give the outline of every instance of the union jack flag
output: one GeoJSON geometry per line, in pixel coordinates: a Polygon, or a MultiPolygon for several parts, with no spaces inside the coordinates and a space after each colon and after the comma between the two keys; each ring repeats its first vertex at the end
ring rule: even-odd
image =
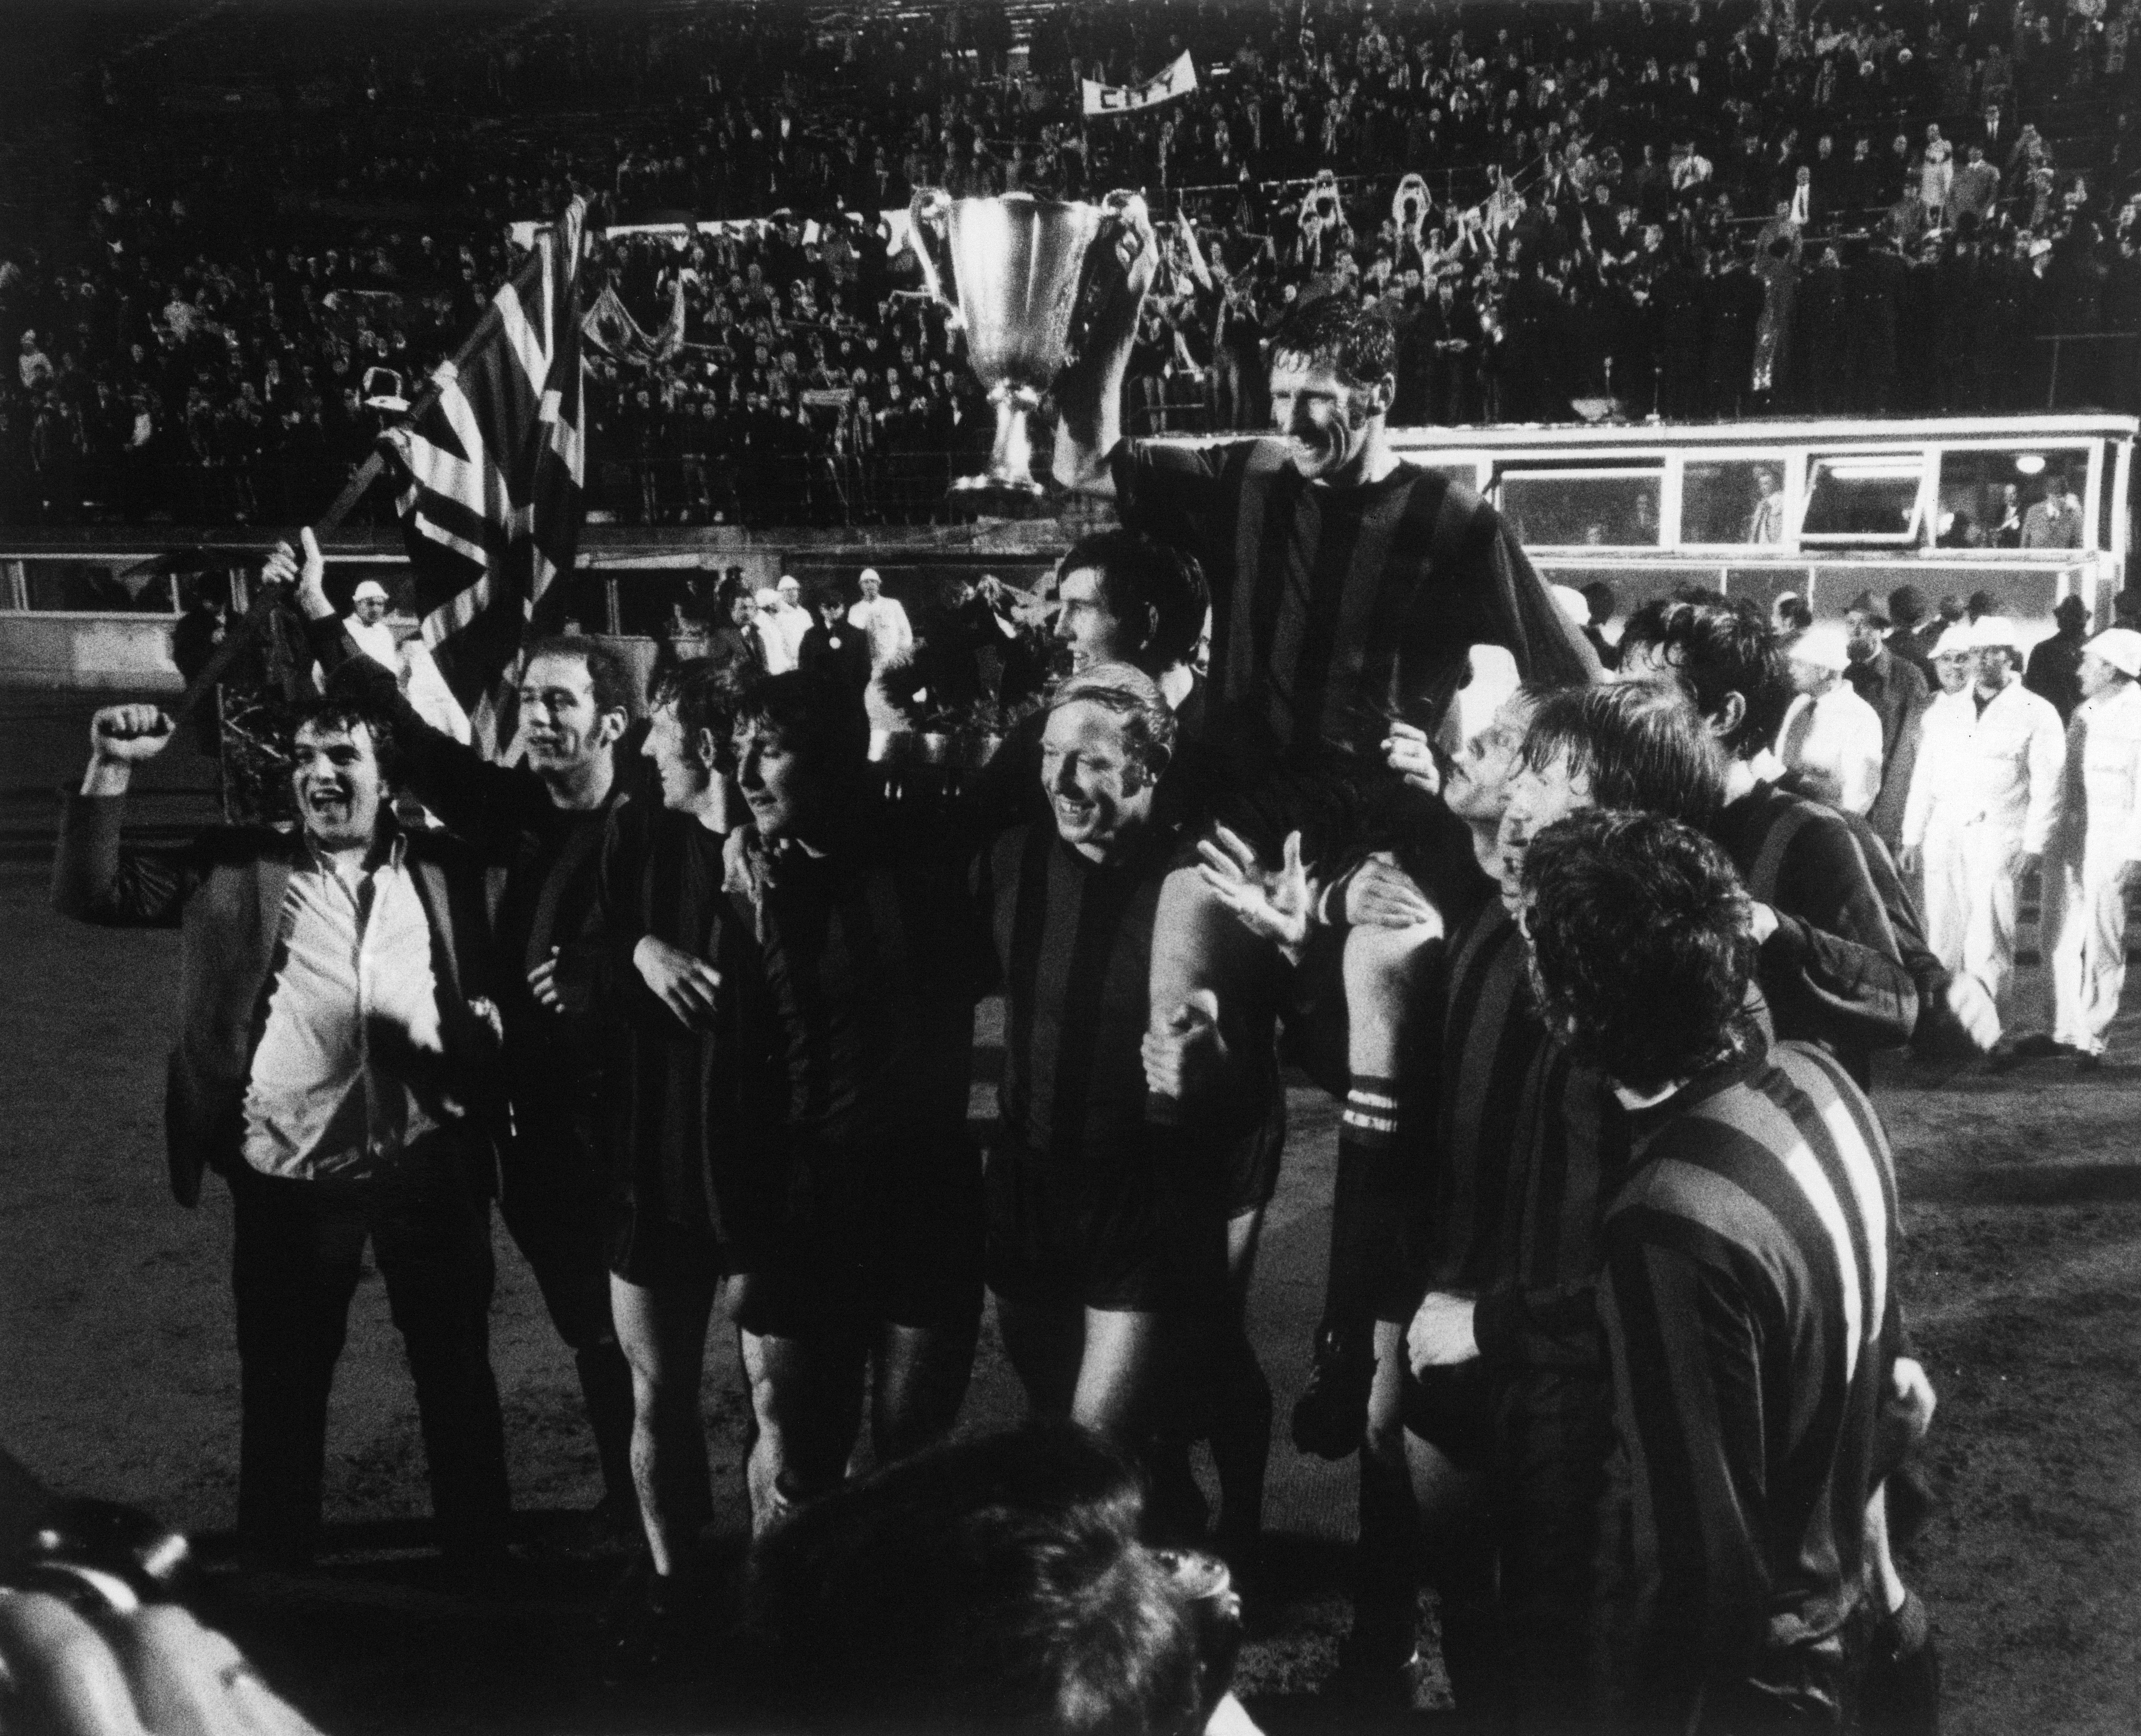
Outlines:
{"type": "Polygon", "coordinates": [[[564,615],[563,588],[555,582],[572,568],[582,519],[584,445],[583,372],[576,278],[583,248],[584,201],[577,199],[557,224],[538,233],[534,256],[498,293],[461,352],[433,375],[436,396],[381,438],[402,489],[396,499],[416,582],[422,637],[487,749],[497,747],[499,691],[529,637],[555,631],[564,615]]]}

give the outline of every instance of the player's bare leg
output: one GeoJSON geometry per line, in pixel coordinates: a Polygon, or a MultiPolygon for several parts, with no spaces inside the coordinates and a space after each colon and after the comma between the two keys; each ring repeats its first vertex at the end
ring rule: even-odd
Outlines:
{"type": "Polygon", "coordinates": [[[707,1448],[699,1400],[704,1350],[717,1282],[649,1289],[612,1277],[612,1309],[621,1345],[632,1370],[634,1404],[631,1463],[641,1518],[655,1573],[667,1579],[687,1570],[702,1529],[713,1517],[707,1448]]]}
{"type": "Polygon", "coordinates": [[[744,1332],[740,1336],[756,1431],[746,1469],[755,1537],[804,1502],[837,1487],[844,1477],[847,1461],[860,1420],[863,1373],[867,1343],[844,1334],[823,1340],[744,1332]]]}
{"type": "Polygon", "coordinates": [[[947,1436],[955,1423],[970,1380],[979,1331],[978,1309],[970,1320],[956,1325],[917,1327],[888,1324],[880,1328],[874,1355],[871,1431],[877,1463],[881,1465],[915,1453],[947,1436]]]}

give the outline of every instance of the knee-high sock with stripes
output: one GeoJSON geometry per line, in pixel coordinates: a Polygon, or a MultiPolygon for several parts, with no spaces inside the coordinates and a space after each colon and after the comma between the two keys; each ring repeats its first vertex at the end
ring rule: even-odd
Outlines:
{"type": "Polygon", "coordinates": [[[1377,1296],[1398,1266],[1402,1207],[1399,1160],[1400,1106],[1397,1080],[1356,1075],[1351,1084],[1340,1125],[1323,1325],[1371,1332],[1377,1296]]]}

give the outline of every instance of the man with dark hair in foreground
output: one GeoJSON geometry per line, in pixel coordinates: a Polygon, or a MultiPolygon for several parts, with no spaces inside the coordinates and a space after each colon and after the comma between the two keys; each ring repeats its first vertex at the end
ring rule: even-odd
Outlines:
{"type": "Polygon", "coordinates": [[[614,1025],[616,1041],[604,1124],[613,1192],[603,1222],[610,1308],[632,1374],[632,1467],[647,1550],[613,1594],[604,1621],[606,1667],[615,1677],[662,1670],[693,1656],[704,1591],[701,1543],[714,1512],[701,1398],[706,1333],[725,1291],[729,1302],[763,1240],[770,1208],[764,1181],[779,1129],[780,1084],[751,922],[724,894],[726,842],[743,821],[731,775],[735,689],[728,676],[704,658],[682,663],[657,685],[642,754],[652,767],[657,794],[632,794],[615,805],[603,838],[588,972],[597,1009],[614,1025]]]}
{"type": "Polygon", "coordinates": [[[298,1569],[319,1546],[329,1392],[368,1242],[383,1280],[414,1379],[441,1548],[460,1571],[485,1576],[503,1565],[509,1509],[501,1411],[487,1351],[494,1270],[488,1205],[499,1106],[495,1084],[497,1017],[485,945],[481,877],[466,852],[439,834],[403,832],[391,810],[392,731],[364,706],[325,701],[299,718],[293,743],[293,791],[300,832],[219,828],[177,851],[130,848],[121,841],[121,814],[133,769],[169,745],[171,724],[153,705],[108,706],[91,723],[92,760],[63,818],[52,894],[60,912],[101,925],[182,930],[181,1026],[169,1070],[166,1119],[175,1192],[194,1204],[204,1165],[224,1175],[232,1193],[241,1419],[238,1529],[242,1548],[259,1566],[298,1569]]]}
{"type": "Polygon", "coordinates": [[[1889,1152],[1873,1109],[1834,1059],[1800,1043],[1766,1047],[1743,1006],[1756,952],[1749,901],[1723,853],[1698,834],[1658,816],[1598,813],[1571,818],[1532,843],[1522,875],[1522,909],[1541,1007],[1581,1061],[1605,1075],[1632,1119],[1634,1168],[1607,1213],[1601,1308],[1610,1354],[1617,1446],[1611,1467],[1606,1633],[1614,1722],[1627,1730],[1682,1732],[1845,1729],[1853,1710],[1855,1631],[1864,1624],[1867,1500],[1876,1478],[1876,1429],[1898,1327],[1892,1280],[1897,1207],[1889,1152]]]}
{"type": "Polygon", "coordinates": [[[982,1299],[982,1173],[967,1129],[974,1010],[987,981],[986,950],[958,839],[909,824],[868,793],[867,720],[855,696],[795,671],[754,684],[738,703],[734,742],[736,778],[753,823],[730,848],[731,894],[761,941],[758,961],[786,1089],[785,1126],[761,1165],[777,1209],[736,1311],[758,1430],[748,1468],[755,1530],[835,1487],[844,1479],[868,1381],[873,1445],[882,1465],[947,1433],[963,1399],[976,1347],[982,1299]]]}
{"type": "Polygon", "coordinates": [[[1862,1087],[1869,1083],[1873,1054],[1911,1040],[1920,1013],[1917,982],[1905,963],[1896,927],[1853,826],[1838,810],[1792,793],[1779,783],[1784,768],[1764,750],[1780,724],[1793,691],[1779,635],[1752,608],[1718,598],[1659,599],[1633,614],[1622,641],[1622,677],[1675,682],[1700,711],[1727,757],[1725,803],[1711,829],[1744,879],[1755,912],[1757,977],[1781,1037],[1819,1043],[1838,1058],[1862,1087]]]}

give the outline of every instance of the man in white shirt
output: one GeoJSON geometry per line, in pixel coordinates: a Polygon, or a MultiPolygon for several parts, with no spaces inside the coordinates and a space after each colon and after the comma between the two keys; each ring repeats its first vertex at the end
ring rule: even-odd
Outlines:
{"type": "Polygon", "coordinates": [[[171,725],[152,705],[107,707],[93,720],[91,765],[63,820],[53,898],[62,912],[101,925],[183,929],[180,1035],[170,1069],[165,1115],[175,1193],[194,1204],[204,1165],[224,1173],[231,1188],[241,1415],[238,1514],[240,1547],[255,1564],[296,1569],[309,1562],[319,1541],[329,1388],[369,1243],[414,1375],[439,1537],[450,1562],[472,1574],[502,1565],[509,1511],[500,1408],[487,1351],[494,1276],[489,1210],[495,1110],[496,1006],[488,999],[483,882],[472,861],[440,834],[404,834],[394,820],[382,760],[391,763],[391,734],[363,710],[330,701],[307,714],[295,730],[293,786],[301,834],[222,829],[176,852],[126,848],[120,838],[121,802],[133,766],[163,750],[171,725]]]}
{"type": "Polygon", "coordinates": [[[2013,972],[2017,894],[2020,881],[2039,866],[2057,824],[2064,792],[2065,739],[2055,708],[2021,685],[2014,623],[2006,617],[1985,614],[1969,629],[1974,681],[1962,695],[1944,695],[1928,709],[1905,828],[1905,868],[1916,866],[1922,847],[1927,874],[1928,943],[1950,970],[1974,976],[2006,1016],[2006,994],[2013,972]],[[1937,848],[1958,908],[1935,918],[1933,853],[1937,848]],[[1923,799],[1915,785],[1929,779],[1923,799]]]}
{"type": "Polygon", "coordinates": [[[2114,627],[2096,636],[2084,649],[2078,670],[2084,699],[2068,724],[2064,799],[2045,859],[2041,929],[2047,960],[2051,1032],[2025,1038],[2015,1046],[2018,1055],[2071,1053],[2084,1072],[2099,1066],[2108,1030],[2118,1011],[2126,966],[2127,902],[2141,852],[2141,632],[2114,627]]]}
{"type": "Polygon", "coordinates": [[[904,607],[896,600],[882,595],[882,580],[876,569],[865,568],[858,578],[862,598],[849,609],[848,622],[864,636],[869,649],[871,677],[864,695],[865,708],[872,729],[872,755],[879,755],[890,735],[908,728],[907,720],[886,696],[882,678],[887,667],[908,657],[913,647],[913,633],[904,607]]]}
{"type": "Polygon", "coordinates": [[[1944,962],[1960,957],[1966,907],[1961,866],[1961,809],[1967,767],[1966,739],[1976,716],[1970,695],[1976,663],[1970,628],[1958,622],[1946,627],[1929,653],[1939,688],[1919,719],[1920,740],[1905,807],[1898,859],[1907,871],[1922,871],[1921,898],[1927,945],[1944,962]]]}
{"type": "Polygon", "coordinates": [[[801,604],[800,583],[791,575],[783,575],[775,588],[777,607],[772,619],[785,642],[785,660],[783,666],[791,668],[798,666],[802,641],[815,623],[810,612],[801,604]]]}
{"type": "Polygon", "coordinates": [[[772,587],[760,588],[755,594],[749,631],[756,637],[765,672],[770,675],[783,674],[795,666],[795,651],[782,621],[779,593],[772,587]]]}
{"type": "Polygon", "coordinates": [[[367,578],[359,583],[353,593],[352,611],[342,625],[360,651],[399,676],[402,670],[396,636],[386,620],[389,605],[388,592],[378,580],[367,578]]]}
{"type": "Polygon", "coordinates": [[[1788,769],[1801,775],[1812,793],[1849,813],[1865,815],[1880,791],[1883,770],[1883,735],[1878,713],[1843,678],[1849,663],[1847,632],[1838,623],[1822,622],[1811,627],[1791,643],[1788,652],[1796,693],[1779,730],[1776,752],[1788,769]]]}
{"type": "Polygon", "coordinates": [[[849,622],[866,635],[870,647],[873,679],[913,650],[913,635],[907,613],[900,602],[882,594],[882,579],[875,568],[864,568],[858,579],[862,598],[849,609],[849,622]]]}

